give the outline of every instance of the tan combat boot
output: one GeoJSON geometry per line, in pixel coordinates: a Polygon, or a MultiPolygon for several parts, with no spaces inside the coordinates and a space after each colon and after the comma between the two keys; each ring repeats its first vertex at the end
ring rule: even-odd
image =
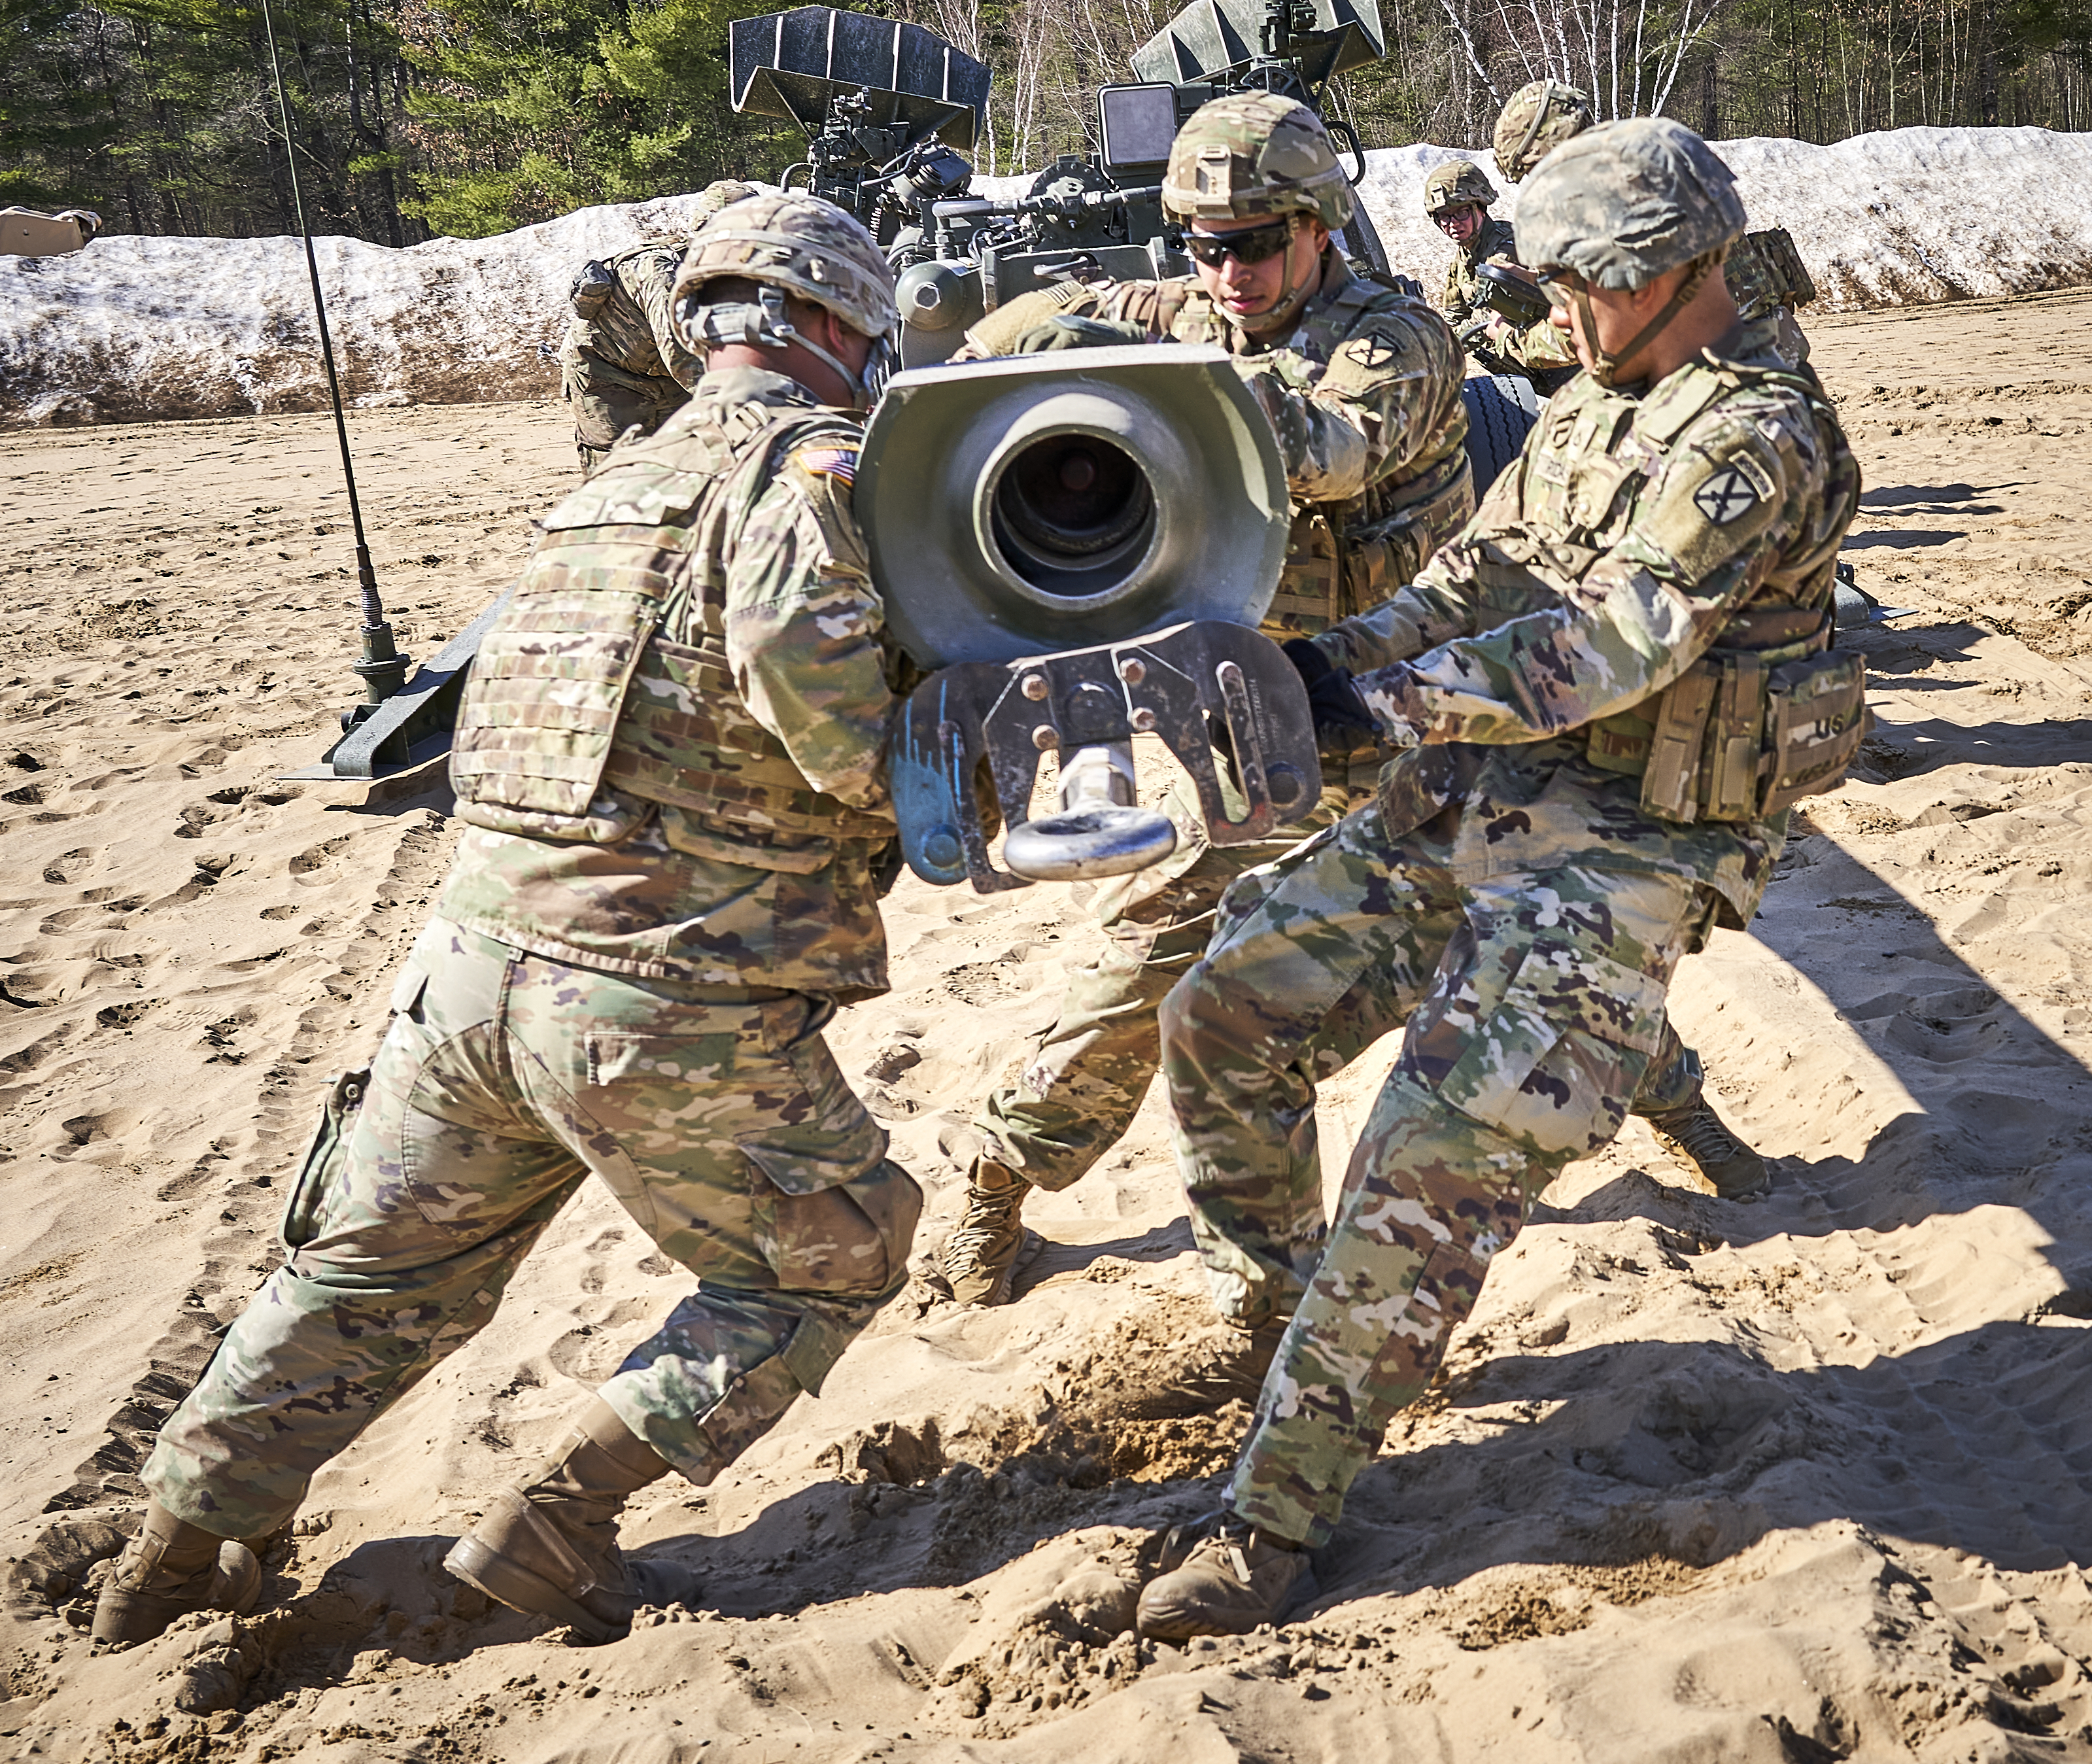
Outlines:
{"type": "Polygon", "coordinates": [[[1040,1242],[1021,1224],[1021,1208],[1032,1187],[1019,1173],[985,1158],[976,1162],[969,1174],[966,1210],[946,1240],[940,1252],[940,1271],[953,1299],[957,1304],[999,1306],[1009,1302],[1017,1273],[1038,1253],[1040,1242]]]}
{"type": "Polygon", "coordinates": [[[1710,1182],[1719,1197],[1734,1200],[1757,1199],[1770,1187],[1770,1171],[1765,1159],[1726,1126],[1702,1091],[1687,1104],[1668,1111],[1642,1117],[1663,1148],[1710,1182]]]}
{"type": "Polygon", "coordinates": [[[1263,1623],[1277,1622],[1291,1606],[1318,1595],[1319,1589],[1308,1553],[1299,1545],[1249,1526],[1225,1512],[1208,1521],[1206,1534],[1194,1542],[1179,1565],[1151,1581],[1140,1593],[1136,1615],[1137,1631],[1142,1636],[1174,1642],[1199,1636],[1246,1634],[1263,1623]]]}
{"type": "Polygon", "coordinates": [[[498,1495],[486,1517],[447,1554],[443,1564],[447,1572],[513,1610],[555,1618],[591,1643],[613,1641],[629,1632],[633,1614],[641,1606],[689,1602],[697,1593],[696,1576],[678,1564],[658,1559],[626,1562],[617,1546],[616,1520],[629,1495],[669,1472],[671,1467],[598,1398],[586,1411],[557,1455],[517,1485],[498,1495]]]}
{"type": "Polygon", "coordinates": [[[99,1594],[92,1628],[93,1640],[114,1647],[128,1647],[159,1636],[179,1616],[212,1609],[244,1615],[255,1606],[262,1583],[260,1562],[250,1549],[182,1520],[154,1501],[149,1507],[140,1530],[127,1545],[99,1594]]]}

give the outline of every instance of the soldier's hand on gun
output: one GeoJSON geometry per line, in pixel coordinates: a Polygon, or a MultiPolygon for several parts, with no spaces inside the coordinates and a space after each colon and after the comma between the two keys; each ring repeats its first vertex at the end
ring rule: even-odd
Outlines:
{"type": "Polygon", "coordinates": [[[1476,313],[1459,326],[1455,337],[1463,348],[1471,351],[1494,349],[1509,333],[1511,327],[1502,315],[1489,309],[1484,309],[1476,313]]]}
{"type": "Polygon", "coordinates": [[[1348,671],[1338,667],[1308,638],[1295,638],[1281,646],[1300,676],[1306,689],[1318,741],[1355,732],[1378,737],[1383,733],[1359,694],[1348,671]]]}
{"type": "Polygon", "coordinates": [[[1148,339],[1145,326],[1135,323],[1102,320],[1077,314],[1059,313],[1021,332],[1012,344],[1010,353],[1018,354],[1078,349],[1143,343],[1148,339]]]}

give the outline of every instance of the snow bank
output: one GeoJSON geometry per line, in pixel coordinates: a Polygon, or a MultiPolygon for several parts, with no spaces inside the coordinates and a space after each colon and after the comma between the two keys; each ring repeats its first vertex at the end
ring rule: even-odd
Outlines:
{"type": "MultiPolygon", "coordinates": [[[[1822,306],[1835,309],[2019,294],[2092,282],[2092,136],[2027,128],[1911,128],[1859,136],[1827,147],[1782,138],[1751,137],[1717,144],[1739,179],[1753,227],[1788,228],[1817,285],[1822,306]]],[[[1503,184],[1491,155],[1423,145],[1370,153],[1364,188],[1368,207],[1396,265],[1419,276],[1435,295],[1452,249],[1422,212],[1422,184],[1433,166],[1458,157],[1476,159],[1505,192],[1493,212],[1515,219],[1516,188],[1503,184]]]]}
{"type": "MultiPolygon", "coordinates": [[[[0,428],[321,409],[326,393],[302,245],[293,237],[234,240],[110,236],[73,255],[42,258],[0,257],[0,428]]],[[[556,393],[555,351],[564,326],[568,287],[581,262],[687,227],[698,197],[681,195],[634,205],[592,207],[543,224],[479,240],[439,240],[401,250],[331,236],[314,243],[345,399],[361,405],[513,399],[556,393]]]]}
{"type": "MultiPolygon", "coordinates": [[[[0,257],[0,428],[321,409],[326,398],[301,251],[297,240],[107,237],[67,257],[0,257]]],[[[2036,130],[1909,128],[1819,147],[1784,139],[1751,138],[1721,146],[1740,177],[1754,224],[1790,228],[1828,307],[1841,308],[2018,293],[2092,281],[2092,136],[2036,130]]],[[[347,396],[361,404],[480,400],[543,396],[557,389],[552,354],[564,323],[568,283],[580,262],[685,225],[696,198],[680,196],[633,205],[594,208],[511,234],[475,241],[443,240],[400,251],[331,237],[317,246],[347,396]]],[[[1421,211],[1423,178],[1454,151],[1423,145],[1369,153],[1364,195],[1394,262],[1437,290],[1451,249],[1421,211]]],[[[1515,191],[1497,212],[1515,214],[1515,191]]]]}

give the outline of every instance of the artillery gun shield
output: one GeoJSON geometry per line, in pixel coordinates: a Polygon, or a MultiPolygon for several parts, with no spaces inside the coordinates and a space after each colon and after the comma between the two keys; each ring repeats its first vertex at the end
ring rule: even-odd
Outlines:
{"type": "MultiPolygon", "coordinates": [[[[1256,62],[1264,51],[1268,0],[1189,0],[1164,28],[1133,54],[1130,63],[1139,80],[1182,85],[1221,80],[1256,62]]],[[[1291,32],[1290,47],[1299,61],[1299,75],[1312,88],[1381,57],[1385,39],[1377,0],[1314,0],[1312,30],[1291,32]]]]}
{"type": "Polygon", "coordinates": [[[963,153],[971,148],[992,80],[988,67],[918,25],[817,5],[732,22],[729,26],[730,96],[734,110],[793,119],[810,133],[816,129],[837,94],[865,91],[875,123],[892,128],[910,142],[933,137],[963,153]]]}

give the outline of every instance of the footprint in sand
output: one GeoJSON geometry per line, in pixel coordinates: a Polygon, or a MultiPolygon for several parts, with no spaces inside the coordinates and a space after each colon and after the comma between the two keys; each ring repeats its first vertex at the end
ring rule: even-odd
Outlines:
{"type": "Polygon", "coordinates": [[[106,854],[106,847],[89,846],[79,848],[63,854],[44,868],[41,877],[45,882],[56,885],[76,884],[97,869],[106,854]]]}

